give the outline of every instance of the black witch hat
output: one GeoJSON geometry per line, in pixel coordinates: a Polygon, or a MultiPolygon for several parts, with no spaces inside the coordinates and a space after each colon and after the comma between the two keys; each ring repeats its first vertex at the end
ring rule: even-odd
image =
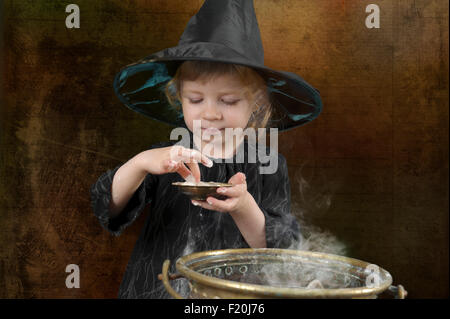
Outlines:
{"type": "Polygon", "coordinates": [[[183,114],[175,108],[170,105],[165,96],[165,85],[171,80],[180,64],[187,60],[213,61],[237,64],[251,67],[259,73],[266,81],[273,108],[271,119],[268,126],[277,128],[282,131],[308,123],[318,116],[322,108],[322,101],[318,90],[313,87],[298,75],[290,72],[274,70],[264,66],[264,53],[258,25],[252,0],[206,0],[198,12],[190,19],[177,45],[152,54],[137,62],[123,68],[116,76],[114,82],[114,89],[119,98],[126,106],[135,111],[156,120],[175,126],[185,126],[183,114]]]}

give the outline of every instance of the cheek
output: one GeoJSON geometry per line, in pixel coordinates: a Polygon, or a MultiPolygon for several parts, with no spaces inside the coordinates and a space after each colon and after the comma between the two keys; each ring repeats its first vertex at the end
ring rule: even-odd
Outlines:
{"type": "Polygon", "coordinates": [[[182,106],[184,118],[187,120],[191,120],[195,119],[196,116],[195,111],[191,106],[183,104],[183,108],[182,106]]]}
{"type": "Polygon", "coordinates": [[[183,105],[182,110],[183,108],[183,113],[184,121],[189,129],[193,132],[194,126],[194,120],[201,120],[201,109],[196,107],[194,107],[187,105],[183,105]]]}
{"type": "Polygon", "coordinates": [[[190,130],[192,131],[193,123],[192,113],[189,108],[184,106],[184,103],[182,106],[183,116],[185,123],[190,130]]]}
{"type": "Polygon", "coordinates": [[[245,127],[250,117],[250,112],[245,112],[239,111],[241,112],[228,112],[227,116],[228,120],[228,121],[232,126],[241,127],[245,127]]]}
{"type": "Polygon", "coordinates": [[[242,117],[246,119],[249,119],[252,113],[252,109],[248,103],[247,103],[243,109],[242,110],[242,117]]]}

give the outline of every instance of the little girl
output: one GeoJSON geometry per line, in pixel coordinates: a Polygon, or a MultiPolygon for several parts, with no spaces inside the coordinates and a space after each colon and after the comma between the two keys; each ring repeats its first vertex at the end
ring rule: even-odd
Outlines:
{"type": "MultiPolygon", "coordinates": [[[[286,159],[278,153],[278,168],[274,174],[260,174],[261,160],[238,162],[235,155],[242,151],[246,160],[253,145],[242,136],[229,148],[221,138],[216,146],[223,149],[221,159],[201,151],[212,141],[211,133],[224,137],[225,128],[241,129],[266,127],[271,119],[277,118],[281,129],[297,126],[313,119],[318,113],[307,115],[293,114],[286,110],[287,106],[279,109],[273,94],[287,92],[278,101],[287,101],[286,96],[299,105],[301,100],[293,95],[298,83],[288,82],[292,74],[288,74],[274,82],[275,72],[269,78],[252,66],[252,56],[259,53],[247,51],[248,60],[244,63],[230,53],[228,58],[211,58],[209,50],[223,40],[230,47],[234,38],[236,48],[243,44],[236,32],[252,32],[244,37],[250,42],[255,36],[255,27],[240,28],[237,23],[229,39],[223,31],[217,39],[200,39],[205,28],[230,28],[227,17],[245,16],[245,22],[256,21],[252,2],[247,0],[207,1],[190,21],[177,47],[162,51],[139,63],[128,67],[116,77],[115,87],[120,99],[132,109],[156,119],[188,128],[190,136],[190,148],[175,145],[176,141],[158,143],[138,154],[125,163],[103,174],[90,189],[93,209],[102,226],[117,236],[137,218],[146,205],[150,203],[150,213],[133,251],[120,287],[119,298],[165,298],[169,296],[157,277],[166,258],[173,261],[182,256],[198,251],[234,248],[288,248],[299,239],[299,225],[290,211],[290,187],[286,159]],[[233,187],[217,189],[228,199],[220,200],[210,196],[206,201],[192,201],[171,183],[187,180],[191,176],[197,181],[229,182],[233,187]],[[193,136],[194,121],[201,121],[201,136],[193,136]],[[182,123],[169,116],[177,111],[182,123]],[[143,78],[137,88],[131,89],[131,84],[137,85],[139,76],[143,78]],[[196,46],[197,51],[185,49],[189,46],[196,46]],[[163,97],[168,103],[162,104],[163,97]],[[200,22],[208,24],[201,27],[200,22]],[[203,56],[199,49],[206,52],[203,56]]],[[[257,48],[260,43],[259,31],[251,49],[257,48]]]]}

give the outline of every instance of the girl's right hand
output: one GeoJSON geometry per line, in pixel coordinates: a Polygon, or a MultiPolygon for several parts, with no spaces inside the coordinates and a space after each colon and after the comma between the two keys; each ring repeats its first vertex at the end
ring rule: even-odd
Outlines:
{"type": "Polygon", "coordinates": [[[199,162],[208,167],[212,167],[213,163],[209,158],[201,153],[197,150],[186,148],[180,145],[173,145],[173,146],[151,149],[138,154],[136,158],[138,164],[145,172],[158,175],[168,173],[177,172],[186,180],[191,174],[196,182],[200,182],[200,170],[198,164],[199,162]]]}

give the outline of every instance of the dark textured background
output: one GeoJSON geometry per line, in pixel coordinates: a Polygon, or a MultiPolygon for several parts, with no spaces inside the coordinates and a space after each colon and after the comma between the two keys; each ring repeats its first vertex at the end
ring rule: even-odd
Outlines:
{"type": "MultiPolygon", "coordinates": [[[[331,232],[346,245],[348,256],[375,263],[390,271],[396,283],[404,284],[411,298],[448,297],[448,0],[373,0],[381,8],[381,29],[366,29],[364,22],[366,1],[324,0],[254,0],[268,66],[298,73],[322,92],[324,111],[316,121],[280,135],[279,151],[287,157],[290,172],[293,204],[305,210],[304,220],[331,232]]],[[[145,214],[120,237],[112,237],[100,227],[90,208],[89,188],[102,172],[123,162],[155,142],[168,139],[171,128],[135,114],[120,104],[112,89],[113,77],[121,67],[159,50],[176,44],[188,20],[201,7],[202,0],[178,0],[26,1],[4,0],[3,5],[1,72],[2,85],[0,135],[0,298],[90,298],[115,297],[130,253],[142,225],[145,214]],[[81,29],[65,29],[65,6],[74,2],[81,8],[81,29]],[[65,267],[72,263],[79,264],[81,272],[81,289],[67,289],[65,267]]]]}

